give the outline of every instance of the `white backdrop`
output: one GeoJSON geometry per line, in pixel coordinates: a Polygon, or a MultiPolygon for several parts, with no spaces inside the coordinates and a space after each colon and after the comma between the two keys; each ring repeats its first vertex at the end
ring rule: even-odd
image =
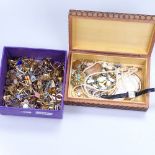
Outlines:
{"type": "MultiPolygon", "coordinates": [[[[118,110],[99,108],[69,106],[65,106],[64,115],[64,119],[62,120],[49,119],[6,116],[0,116],[0,155],[80,155],[114,155],[155,155],[155,93],[151,94],[150,105],[150,109],[146,112],[142,112],[118,110]]],[[[2,51],[3,46],[18,46],[57,49],[68,49],[68,24],[67,17],[69,9],[79,9],[101,11],[135,13],[150,14],[155,14],[155,0],[138,0],[134,1],[128,0],[97,0],[93,1],[89,0],[55,0],[0,0],[0,51],[2,51]]],[[[155,88],[155,60],[155,49],[152,55],[151,74],[151,86],[155,88]]]]}

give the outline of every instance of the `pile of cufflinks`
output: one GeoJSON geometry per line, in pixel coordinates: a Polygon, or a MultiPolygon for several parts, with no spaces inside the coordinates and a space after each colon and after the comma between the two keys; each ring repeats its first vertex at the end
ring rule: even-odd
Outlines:
{"type": "Polygon", "coordinates": [[[5,106],[9,107],[30,108],[49,110],[60,110],[61,108],[62,92],[63,78],[64,70],[64,66],[65,65],[60,62],[56,61],[54,61],[50,58],[37,59],[27,58],[17,58],[13,59],[9,59],[8,62],[8,71],[6,77],[6,81],[3,99],[4,101],[5,106]]]}

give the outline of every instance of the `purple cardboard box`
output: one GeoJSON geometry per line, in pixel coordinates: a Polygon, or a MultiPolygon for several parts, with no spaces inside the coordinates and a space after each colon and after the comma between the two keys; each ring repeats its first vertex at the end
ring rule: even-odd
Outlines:
{"type": "Polygon", "coordinates": [[[6,115],[12,115],[27,116],[38,117],[57,118],[62,118],[63,114],[63,110],[64,102],[63,97],[61,103],[62,109],[60,110],[50,110],[32,109],[28,109],[9,107],[5,107],[3,101],[3,97],[4,91],[5,81],[7,70],[7,62],[8,58],[19,57],[27,57],[39,59],[40,58],[46,58],[48,57],[53,59],[54,60],[59,61],[64,63],[64,77],[62,94],[64,95],[65,78],[66,72],[66,71],[67,51],[58,50],[40,49],[25,48],[11,47],[4,47],[4,49],[2,55],[0,73],[0,113],[6,115]]]}

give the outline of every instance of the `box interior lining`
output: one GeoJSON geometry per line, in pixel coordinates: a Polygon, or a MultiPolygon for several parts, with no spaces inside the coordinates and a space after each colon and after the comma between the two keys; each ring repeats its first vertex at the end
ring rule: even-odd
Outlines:
{"type": "Polygon", "coordinates": [[[133,22],[129,21],[119,21],[111,20],[103,19],[105,20],[90,18],[86,18],[74,16],[72,16],[70,21],[71,27],[70,25],[71,41],[71,50],[90,50],[103,52],[102,51],[117,53],[122,53],[139,54],[146,55],[149,53],[153,39],[153,36],[155,31],[155,27],[154,23],[133,22]]]}

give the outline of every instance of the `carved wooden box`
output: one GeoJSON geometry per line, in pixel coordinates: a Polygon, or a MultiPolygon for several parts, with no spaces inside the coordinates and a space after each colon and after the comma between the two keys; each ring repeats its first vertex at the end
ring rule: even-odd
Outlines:
{"type": "Polygon", "coordinates": [[[65,93],[65,104],[89,106],[105,107],[138,110],[147,110],[149,106],[149,94],[142,95],[134,98],[105,99],[101,97],[104,95],[122,93],[128,91],[142,90],[151,87],[149,86],[150,76],[150,59],[155,39],[155,16],[149,15],[114,13],[108,13],[88,11],[72,10],[69,13],[69,53],[66,84],[65,93]],[[107,81],[112,77],[110,82],[107,81]],[[118,73],[118,68],[121,73],[118,73]],[[107,65],[108,69],[105,66],[107,65]]]}

